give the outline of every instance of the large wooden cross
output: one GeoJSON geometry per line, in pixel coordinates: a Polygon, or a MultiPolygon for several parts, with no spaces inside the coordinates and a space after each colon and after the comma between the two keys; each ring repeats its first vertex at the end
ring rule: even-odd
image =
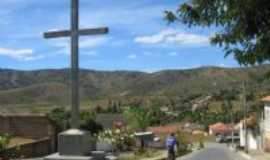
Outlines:
{"type": "Polygon", "coordinates": [[[44,37],[47,38],[71,37],[71,90],[71,107],[72,105],[71,112],[71,127],[74,129],[78,129],[79,125],[79,119],[80,121],[79,115],[80,101],[79,103],[80,98],[79,93],[79,55],[78,57],[79,51],[79,36],[93,35],[104,34],[108,33],[108,27],[89,29],[79,29],[79,0],[71,0],[71,30],[56,31],[48,32],[44,33],[44,37]]]}

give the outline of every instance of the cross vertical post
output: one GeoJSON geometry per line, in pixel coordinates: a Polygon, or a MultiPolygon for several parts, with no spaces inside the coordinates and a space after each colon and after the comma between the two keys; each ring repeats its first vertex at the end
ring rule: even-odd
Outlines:
{"type": "Polygon", "coordinates": [[[79,112],[80,100],[79,91],[79,55],[78,57],[79,51],[79,32],[78,34],[79,28],[79,1],[77,0],[72,0],[71,9],[71,95],[72,93],[71,98],[71,128],[78,128],[79,126],[79,112]]]}

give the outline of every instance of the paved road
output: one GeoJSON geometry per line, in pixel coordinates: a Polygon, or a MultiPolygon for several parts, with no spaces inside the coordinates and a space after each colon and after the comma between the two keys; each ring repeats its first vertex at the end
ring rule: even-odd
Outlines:
{"type": "Polygon", "coordinates": [[[238,154],[233,151],[232,151],[229,149],[224,145],[220,144],[211,143],[206,145],[208,146],[204,149],[200,151],[193,153],[190,154],[184,157],[176,159],[179,160],[246,160],[238,154]]]}

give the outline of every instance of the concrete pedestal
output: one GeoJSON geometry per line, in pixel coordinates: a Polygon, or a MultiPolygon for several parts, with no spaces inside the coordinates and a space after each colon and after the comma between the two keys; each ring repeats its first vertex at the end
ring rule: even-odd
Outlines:
{"type": "Polygon", "coordinates": [[[90,133],[88,132],[77,129],[72,129],[68,130],[59,134],[58,137],[58,149],[59,155],[63,155],[82,156],[87,155],[91,153],[92,147],[90,133]]]}
{"type": "Polygon", "coordinates": [[[94,157],[94,160],[105,160],[105,152],[103,151],[92,151],[91,154],[92,157],[94,157]]]}
{"type": "Polygon", "coordinates": [[[94,158],[89,156],[75,156],[67,155],[69,156],[65,155],[59,155],[59,153],[54,153],[56,154],[53,154],[44,158],[44,160],[94,160],[94,158]]]}
{"type": "Polygon", "coordinates": [[[53,154],[48,156],[43,159],[46,160],[93,160],[95,159],[91,156],[87,156],[91,153],[93,145],[91,143],[91,137],[89,132],[84,131],[77,129],[71,129],[66,131],[59,134],[58,137],[58,153],[53,154]]]}

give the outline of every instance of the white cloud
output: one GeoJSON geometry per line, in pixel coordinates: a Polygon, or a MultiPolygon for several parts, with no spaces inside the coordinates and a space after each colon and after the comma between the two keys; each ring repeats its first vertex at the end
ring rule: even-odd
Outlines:
{"type": "Polygon", "coordinates": [[[163,69],[151,68],[147,68],[149,69],[144,69],[140,70],[143,72],[150,73],[148,74],[154,73],[163,69]]]}
{"type": "MultiPolygon", "coordinates": [[[[91,38],[87,38],[80,40],[79,44],[79,48],[83,50],[85,55],[97,55],[97,52],[93,51],[87,52],[86,50],[92,49],[98,47],[99,47],[107,43],[109,39],[110,38],[102,37],[97,37],[93,38],[89,37],[91,38]]],[[[57,52],[55,53],[62,54],[70,55],[70,44],[69,40],[65,39],[59,39],[61,40],[56,40],[52,41],[51,45],[55,47],[59,48],[57,52]]]]}
{"type": "Polygon", "coordinates": [[[165,44],[184,45],[188,45],[197,46],[197,45],[201,46],[208,45],[209,43],[209,38],[210,37],[196,34],[182,32],[174,29],[165,29],[167,30],[163,30],[156,34],[148,36],[139,36],[134,39],[134,40],[136,43],[147,44],[153,44],[151,45],[158,44],[165,44]]]}
{"type": "Polygon", "coordinates": [[[83,39],[85,40],[80,41],[80,46],[79,44],[80,48],[84,49],[89,48],[91,48],[98,47],[104,44],[108,41],[108,38],[103,37],[99,37],[93,38],[89,37],[91,38],[83,39]]]}
{"type": "Polygon", "coordinates": [[[31,49],[20,49],[20,50],[5,48],[0,48],[0,55],[9,57],[17,60],[26,61],[30,61],[40,59],[44,57],[45,56],[39,55],[34,54],[33,50],[31,49]]]}
{"type": "Polygon", "coordinates": [[[137,57],[137,55],[135,54],[130,54],[129,56],[128,54],[128,59],[136,59],[137,57]]]}
{"type": "Polygon", "coordinates": [[[168,54],[170,55],[168,56],[178,56],[180,54],[176,52],[172,52],[168,54]]]}
{"type": "Polygon", "coordinates": [[[224,68],[226,68],[230,66],[224,63],[220,63],[216,65],[219,67],[224,68]]]}
{"type": "Polygon", "coordinates": [[[143,55],[148,56],[154,55],[152,54],[154,53],[147,51],[145,51],[144,50],[143,55]]]}
{"type": "Polygon", "coordinates": [[[81,26],[86,27],[93,27],[97,25],[112,26],[122,26],[121,28],[125,30],[132,31],[139,29],[138,28],[145,30],[145,28],[144,24],[147,23],[149,26],[149,23],[153,23],[153,20],[157,19],[161,19],[161,21],[163,17],[162,12],[163,14],[164,10],[172,8],[171,6],[163,4],[161,5],[155,5],[145,6],[147,5],[138,6],[136,3],[135,5],[129,2],[129,4],[125,4],[125,6],[111,5],[112,6],[103,7],[97,10],[93,10],[91,11],[87,10],[87,12],[82,11],[81,15],[82,23],[81,21],[81,26]],[[139,23],[143,25],[133,25],[139,23]]]}
{"type": "Polygon", "coordinates": [[[98,52],[96,51],[87,51],[82,53],[84,54],[82,55],[93,56],[97,56],[98,54],[98,52]]]}

